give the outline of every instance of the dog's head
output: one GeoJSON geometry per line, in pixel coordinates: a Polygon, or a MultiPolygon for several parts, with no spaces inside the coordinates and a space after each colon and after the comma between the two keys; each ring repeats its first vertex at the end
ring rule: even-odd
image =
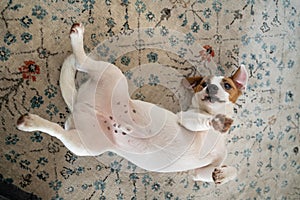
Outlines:
{"type": "Polygon", "coordinates": [[[203,76],[185,78],[189,84],[189,88],[193,89],[194,93],[195,93],[192,100],[192,104],[193,108],[197,108],[205,111],[211,114],[215,114],[222,113],[222,109],[226,109],[230,105],[236,102],[238,98],[242,93],[246,86],[248,79],[248,75],[244,65],[241,65],[237,71],[231,77],[215,76],[201,77],[203,76]]]}

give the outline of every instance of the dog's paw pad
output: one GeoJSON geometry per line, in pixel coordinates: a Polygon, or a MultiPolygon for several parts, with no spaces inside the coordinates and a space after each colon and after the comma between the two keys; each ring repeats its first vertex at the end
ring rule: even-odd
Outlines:
{"type": "Polygon", "coordinates": [[[223,133],[227,132],[230,128],[233,122],[234,121],[230,118],[226,117],[226,115],[220,114],[217,115],[213,118],[211,122],[213,127],[215,130],[220,132],[223,133]]]}
{"type": "Polygon", "coordinates": [[[216,185],[217,184],[223,184],[229,181],[234,179],[237,175],[237,172],[235,168],[233,167],[227,166],[223,166],[219,168],[217,168],[215,169],[212,174],[212,177],[216,185]]]}

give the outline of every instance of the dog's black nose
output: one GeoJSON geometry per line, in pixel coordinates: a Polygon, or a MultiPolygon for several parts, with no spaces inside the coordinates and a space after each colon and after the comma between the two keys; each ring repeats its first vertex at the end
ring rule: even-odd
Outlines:
{"type": "Polygon", "coordinates": [[[213,95],[217,94],[218,90],[218,87],[214,84],[209,84],[206,89],[206,93],[209,95],[213,95]]]}

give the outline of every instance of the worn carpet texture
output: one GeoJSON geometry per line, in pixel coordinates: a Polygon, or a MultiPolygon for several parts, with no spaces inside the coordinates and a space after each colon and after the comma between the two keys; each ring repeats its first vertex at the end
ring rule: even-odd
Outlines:
{"type": "Polygon", "coordinates": [[[296,0],[128,0],[43,0],[36,1],[1,0],[0,5],[0,129],[0,178],[2,183],[14,185],[43,199],[181,199],[300,199],[300,188],[299,129],[300,124],[299,53],[300,2],[296,0]],[[87,52],[96,52],[101,58],[114,63],[121,68],[131,85],[131,96],[135,98],[156,103],[175,112],[180,109],[180,102],[171,87],[163,84],[168,77],[181,79],[180,75],[211,74],[231,75],[237,68],[239,64],[245,64],[250,76],[246,92],[235,105],[235,123],[227,135],[228,157],[225,163],[236,167],[239,175],[235,180],[220,186],[203,182],[193,182],[188,172],[180,173],[150,173],[137,169],[125,160],[113,154],[94,157],[78,157],[69,152],[60,141],[41,132],[26,133],[17,130],[15,124],[20,115],[30,112],[62,125],[69,113],[61,95],[59,81],[60,69],[64,60],[71,52],[69,37],[69,29],[74,22],[82,22],[85,26],[85,48],[87,52]],[[151,69],[151,64],[169,69],[172,73],[163,75],[151,69]],[[116,45],[122,42],[129,45],[116,48],[116,45]],[[138,67],[147,64],[143,69],[138,67]]]}

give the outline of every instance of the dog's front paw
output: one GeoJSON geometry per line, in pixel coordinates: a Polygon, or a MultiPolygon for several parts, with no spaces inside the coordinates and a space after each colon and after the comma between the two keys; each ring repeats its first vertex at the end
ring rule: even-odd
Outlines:
{"type": "Polygon", "coordinates": [[[220,132],[223,133],[227,132],[231,126],[233,122],[234,121],[230,118],[226,117],[226,115],[220,114],[216,115],[212,120],[211,123],[213,127],[215,130],[220,132]]]}
{"type": "Polygon", "coordinates": [[[229,181],[235,179],[237,175],[237,171],[236,168],[229,166],[223,166],[219,168],[217,168],[215,169],[212,174],[212,177],[216,185],[217,184],[223,184],[229,181]]]}
{"type": "Polygon", "coordinates": [[[19,117],[19,119],[17,121],[17,127],[19,130],[29,132],[38,130],[39,123],[39,119],[40,117],[36,115],[30,114],[26,114],[19,117]]]}

